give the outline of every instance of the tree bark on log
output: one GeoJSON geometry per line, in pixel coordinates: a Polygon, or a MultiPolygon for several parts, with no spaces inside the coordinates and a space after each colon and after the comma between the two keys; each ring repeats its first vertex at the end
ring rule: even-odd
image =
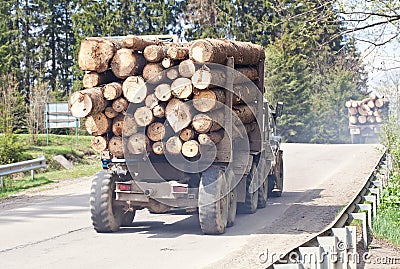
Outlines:
{"type": "Polygon", "coordinates": [[[96,136],[102,135],[106,133],[107,133],[110,128],[111,122],[111,120],[106,117],[103,113],[99,113],[94,115],[86,117],[85,127],[89,134],[96,136]]]}
{"type": "Polygon", "coordinates": [[[194,87],[198,89],[205,89],[213,87],[224,87],[226,83],[226,75],[224,71],[224,70],[213,68],[213,70],[212,70],[208,67],[204,65],[194,73],[191,79],[194,87]]]}
{"type": "Polygon", "coordinates": [[[172,82],[171,87],[171,91],[174,96],[180,99],[185,99],[189,97],[193,92],[193,86],[191,80],[187,78],[178,78],[172,82]]]}
{"type": "Polygon", "coordinates": [[[170,100],[172,96],[171,91],[171,86],[168,84],[167,84],[164,83],[159,85],[155,88],[154,93],[157,99],[161,101],[166,101],[170,100]]]}
{"type": "Polygon", "coordinates": [[[155,41],[145,38],[137,36],[131,35],[127,35],[123,40],[123,47],[131,49],[138,51],[142,51],[148,46],[153,45],[157,45],[161,42],[157,41],[155,41]]]}
{"type": "Polygon", "coordinates": [[[122,91],[122,84],[117,82],[112,82],[108,84],[107,84],[102,87],[103,93],[104,98],[107,100],[114,100],[121,96],[123,92],[122,91]]]}
{"type": "Polygon", "coordinates": [[[152,110],[154,117],[160,118],[164,118],[165,116],[165,105],[163,104],[159,104],[152,109],[152,110]]]}
{"type": "Polygon", "coordinates": [[[85,74],[83,78],[83,87],[86,88],[91,88],[108,83],[117,81],[118,79],[113,73],[111,70],[106,70],[105,72],[99,73],[91,71],[85,74]]]}
{"type": "Polygon", "coordinates": [[[130,49],[122,48],[116,52],[111,62],[111,68],[114,74],[119,78],[124,79],[130,76],[137,75],[142,72],[146,62],[142,54],[137,53],[130,49]]]}
{"type": "Polygon", "coordinates": [[[259,78],[257,69],[252,67],[242,67],[240,68],[236,68],[234,74],[234,78],[233,83],[236,84],[245,83],[256,80],[259,78]]]}
{"type": "Polygon", "coordinates": [[[155,122],[151,124],[150,124],[148,128],[147,129],[147,135],[150,140],[155,142],[160,141],[165,138],[166,133],[166,129],[163,123],[159,122],[155,122]]]}
{"type": "Polygon", "coordinates": [[[115,136],[111,138],[109,142],[109,150],[112,155],[117,158],[123,158],[124,156],[124,152],[122,138],[118,136],[115,136]]]}
{"type": "Polygon", "coordinates": [[[69,104],[69,108],[73,116],[79,118],[85,117],[96,114],[101,112],[105,109],[107,105],[107,101],[103,98],[103,94],[101,88],[97,87],[95,88],[87,89],[72,93],[69,104]]]}
{"type": "Polygon", "coordinates": [[[182,146],[182,142],[178,136],[173,136],[169,138],[165,144],[165,151],[170,154],[175,155],[179,155],[181,152],[182,146]]]}
{"type": "Polygon", "coordinates": [[[144,134],[140,133],[136,133],[129,137],[128,143],[127,145],[128,151],[132,154],[136,155],[140,154],[144,154],[148,152],[149,150],[149,139],[144,134]]]}
{"type": "Polygon", "coordinates": [[[160,63],[147,63],[143,70],[143,77],[145,80],[147,82],[151,84],[156,84],[161,83],[164,78],[165,72],[162,71],[164,70],[160,63]]]}
{"type": "Polygon", "coordinates": [[[144,49],[143,54],[145,58],[148,62],[154,63],[159,62],[166,57],[167,53],[167,47],[158,45],[149,45],[144,49]]]}
{"type": "Polygon", "coordinates": [[[143,78],[139,76],[132,76],[130,77],[129,77],[123,82],[122,87],[124,97],[130,102],[135,103],[140,103],[144,101],[147,95],[147,91],[148,91],[147,87],[143,78]]]}
{"type": "Polygon", "coordinates": [[[200,153],[199,148],[199,143],[195,140],[191,140],[187,141],[182,144],[182,148],[181,151],[184,156],[190,158],[197,156],[200,153]]]}
{"type": "Polygon", "coordinates": [[[236,113],[236,114],[243,124],[251,123],[251,122],[255,121],[255,115],[253,114],[254,108],[251,107],[246,105],[237,105],[239,106],[235,106],[232,108],[236,113]]]}
{"type": "Polygon", "coordinates": [[[188,127],[183,129],[180,132],[179,136],[181,140],[185,142],[190,140],[194,138],[195,134],[194,130],[188,127]]]}
{"type": "Polygon", "coordinates": [[[174,132],[178,132],[189,125],[192,119],[192,113],[191,106],[187,103],[185,103],[178,99],[174,98],[168,102],[168,103],[166,107],[165,114],[168,121],[171,127],[174,131],[174,132]]]}
{"type": "Polygon", "coordinates": [[[93,136],[91,140],[91,148],[98,152],[100,152],[106,150],[108,146],[108,142],[106,137],[102,136],[93,136]]]}
{"type": "Polygon", "coordinates": [[[129,104],[127,100],[123,97],[119,97],[118,99],[114,100],[112,104],[112,108],[117,112],[121,113],[122,112],[127,110],[129,104]]]}
{"type": "Polygon", "coordinates": [[[223,138],[224,136],[224,132],[225,131],[221,130],[220,131],[208,133],[209,134],[199,134],[198,139],[200,145],[210,146],[218,144],[223,138]]]}
{"type": "Polygon", "coordinates": [[[124,115],[120,114],[115,118],[114,119],[112,125],[112,132],[117,136],[122,136],[124,128],[124,115]]]}
{"type": "Polygon", "coordinates": [[[91,38],[86,38],[81,42],[80,49],[78,55],[78,64],[81,70],[89,71],[93,71],[101,73],[109,69],[109,64],[115,53],[119,47],[115,43],[108,39],[104,38],[90,37],[91,38]]]}
{"type": "Polygon", "coordinates": [[[150,125],[153,122],[154,118],[153,114],[151,109],[145,106],[144,106],[136,109],[136,110],[134,113],[134,119],[138,126],[142,126],[142,127],[150,125]]]}
{"type": "Polygon", "coordinates": [[[189,51],[190,58],[197,62],[202,63],[217,63],[224,64],[229,56],[233,56],[235,59],[235,64],[242,65],[251,65],[256,64],[260,61],[264,60],[265,56],[263,47],[252,43],[218,39],[199,39],[191,44],[189,51]]]}
{"type": "Polygon", "coordinates": [[[118,116],[120,114],[111,107],[107,107],[104,111],[104,115],[105,114],[107,118],[112,119],[118,116]]]}
{"type": "Polygon", "coordinates": [[[138,132],[138,126],[133,116],[134,115],[128,114],[124,116],[123,131],[123,135],[124,137],[128,137],[138,132]]]}
{"type": "Polygon", "coordinates": [[[183,77],[187,78],[191,78],[193,76],[196,71],[196,67],[193,61],[188,59],[181,62],[178,67],[179,71],[179,74],[183,77]]]}
{"type": "Polygon", "coordinates": [[[150,94],[146,97],[145,101],[145,105],[151,109],[152,109],[156,106],[158,105],[159,100],[157,99],[155,94],[153,93],[154,94],[150,94]]]}
{"type": "Polygon", "coordinates": [[[201,112],[207,112],[212,110],[221,108],[225,102],[225,92],[223,89],[217,88],[215,89],[211,89],[199,91],[199,93],[193,97],[193,105],[195,109],[201,112]]]}
{"type": "Polygon", "coordinates": [[[175,60],[181,60],[187,58],[189,54],[189,48],[187,47],[174,46],[170,46],[167,51],[167,54],[170,59],[175,60]]]}
{"type": "Polygon", "coordinates": [[[234,84],[233,89],[234,94],[233,99],[233,105],[244,103],[251,103],[262,97],[262,95],[259,90],[255,84],[251,82],[252,83],[234,84]]]}
{"type": "Polygon", "coordinates": [[[162,141],[158,141],[158,142],[153,143],[152,148],[153,152],[157,155],[163,155],[164,153],[164,148],[165,146],[163,142],[162,141]]]}

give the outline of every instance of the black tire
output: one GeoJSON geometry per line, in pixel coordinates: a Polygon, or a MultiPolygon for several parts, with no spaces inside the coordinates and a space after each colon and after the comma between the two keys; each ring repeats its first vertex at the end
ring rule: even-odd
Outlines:
{"type": "Polygon", "coordinates": [[[137,210],[132,210],[134,211],[128,211],[123,213],[121,221],[121,227],[128,227],[132,226],[136,211],[137,210]]]}
{"type": "Polygon", "coordinates": [[[199,189],[199,219],[201,230],[206,234],[223,234],[227,225],[228,215],[228,185],[223,171],[215,168],[210,168],[202,173],[199,189]]]}
{"type": "Polygon", "coordinates": [[[269,187],[269,196],[272,197],[281,197],[283,189],[283,180],[284,176],[283,172],[283,154],[282,150],[279,150],[278,153],[277,158],[278,162],[275,169],[274,175],[271,175],[268,177],[270,186],[269,187]]]}
{"type": "Polygon", "coordinates": [[[266,163],[264,157],[260,159],[258,166],[258,172],[259,180],[261,183],[260,187],[258,191],[258,200],[257,207],[260,208],[265,208],[267,204],[268,194],[268,185],[269,187],[268,177],[266,169],[266,163]]]}
{"type": "Polygon", "coordinates": [[[90,203],[91,215],[92,223],[94,228],[97,232],[102,233],[114,232],[118,231],[122,223],[122,206],[115,206],[113,201],[115,200],[115,179],[112,173],[102,170],[97,173],[92,180],[92,184],[90,196],[90,203]]]}
{"type": "Polygon", "coordinates": [[[257,211],[258,199],[258,190],[255,191],[251,189],[251,185],[258,187],[258,179],[257,166],[255,161],[254,160],[249,174],[247,175],[246,180],[246,192],[245,203],[239,203],[238,205],[238,209],[239,213],[246,214],[252,214],[256,212],[257,211]],[[255,180],[255,182],[251,181],[255,180]]]}

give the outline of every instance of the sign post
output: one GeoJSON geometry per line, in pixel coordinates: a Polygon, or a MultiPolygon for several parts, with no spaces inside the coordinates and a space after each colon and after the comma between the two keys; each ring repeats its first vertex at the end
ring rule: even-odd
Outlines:
{"type": "Polygon", "coordinates": [[[45,110],[46,135],[46,142],[49,146],[49,129],[62,128],[75,128],[76,130],[75,135],[76,133],[76,145],[78,145],[78,131],[80,124],[79,118],[73,117],[69,110],[67,102],[60,102],[56,103],[46,103],[45,110]]]}

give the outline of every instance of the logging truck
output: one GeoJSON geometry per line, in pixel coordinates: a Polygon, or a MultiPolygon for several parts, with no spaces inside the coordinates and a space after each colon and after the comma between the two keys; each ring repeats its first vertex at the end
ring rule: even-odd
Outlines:
{"type": "Polygon", "coordinates": [[[93,137],[91,146],[100,153],[103,170],[97,173],[93,179],[90,197],[91,216],[96,232],[115,232],[121,227],[132,226],[136,210],[147,209],[152,213],[163,213],[178,209],[190,212],[198,212],[200,227],[205,234],[223,234],[226,228],[234,224],[236,213],[253,213],[266,206],[268,197],[281,195],[283,188],[283,164],[280,138],[276,134],[276,122],[282,111],[283,104],[270,105],[265,98],[264,77],[264,51],[262,47],[248,42],[240,42],[221,39],[200,39],[188,44],[137,36],[128,36],[117,39],[107,38],[87,38],[82,42],[78,56],[80,68],[86,71],[83,81],[84,90],[76,92],[70,97],[70,110],[75,117],[86,117],[86,128],[93,137]]]}

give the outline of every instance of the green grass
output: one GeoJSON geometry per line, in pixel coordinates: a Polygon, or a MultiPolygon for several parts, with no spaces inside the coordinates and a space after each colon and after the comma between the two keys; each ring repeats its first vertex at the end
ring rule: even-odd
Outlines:
{"type": "Polygon", "coordinates": [[[373,225],[373,229],[374,235],[378,238],[385,239],[391,243],[400,246],[400,207],[394,208],[387,208],[382,210],[382,209],[378,211],[377,217],[374,221],[373,225]]]}
{"type": "Polygon", "coordinates": [[[41,186],[53,182],[62,180],[94,175],[97,171],[101,169],[101,164],[100,159],[94,151],[90,147],[91,136],[79,136],[78,146],[76,143],[76,137],[72,135],[49,135],[49,146],[46,145],[46,135],[38,135],[36,143],[32,144],[30,135],[25,134],[17,135],[26,148],[26,155],[33,159],[44,154],[46,158],[47,167],[44,173],[35,172],[35,180],[30,180],[30,173],[22,179],[17,179],[5,178],[6,187],[5,191],[0,188],[0,199],[6,198],[21,191],[34,187],[41,186]],[[74,167],[68,170],[62,168],[53,158],[57,155],[63,155],[74,163],[74,167]]]}

